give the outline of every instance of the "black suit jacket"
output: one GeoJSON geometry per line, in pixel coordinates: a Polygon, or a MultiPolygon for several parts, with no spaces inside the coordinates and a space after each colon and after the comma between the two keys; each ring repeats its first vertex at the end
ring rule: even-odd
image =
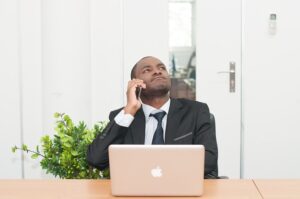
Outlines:
{"type": "MultiPolygon", "coordinates": [[[[217,177],[217,166],[218,152],[216,138],[210,123],[210,115],[208,107],[206,104],[200,102],[183,99],[171,99],[169,111],[167,117],[167,123],[165,137],[165,144],[201,144],[205,146],[205,174],[206,178],[217,177]]],[[[120,126],[114,121],[114,117],[122,110],[122,108],[111,112],[109,117],[110,121],[102,134],[97,136],[90,146],[88,147],[87,158],[88,163],[96,168],[103,169],[109,166],[108,151],[108,146],[111,144],[144,144],[145,136],[145,117],[142,108],[137,112],[132,123],[128,128],[120,126]]]]}

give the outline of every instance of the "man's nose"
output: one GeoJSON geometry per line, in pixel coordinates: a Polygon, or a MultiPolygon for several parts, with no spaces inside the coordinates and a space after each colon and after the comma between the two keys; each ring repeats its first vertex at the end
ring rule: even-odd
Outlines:
{"type": "Polygon", "coordinates": [[[161,70],[159,68],[155,68],[157,69],[154,69],[154,74],[158,75],[156,74],[162,74],[161,70]]]}

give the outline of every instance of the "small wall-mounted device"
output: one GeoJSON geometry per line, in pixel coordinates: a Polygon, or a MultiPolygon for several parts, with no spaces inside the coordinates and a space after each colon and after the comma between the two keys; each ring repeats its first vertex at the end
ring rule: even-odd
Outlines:
{"type": "Polygon", "coordinates": [[[269,34],[271,35],[275,35],[277,31],[277,15],[275,13],[271,13],[269,17],[269,34]]]}

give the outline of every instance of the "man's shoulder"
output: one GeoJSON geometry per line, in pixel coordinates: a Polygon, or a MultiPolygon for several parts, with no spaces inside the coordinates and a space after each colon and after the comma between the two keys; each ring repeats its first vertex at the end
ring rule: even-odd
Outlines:
{"type": "Polygon", "coordinates": [[[181,108],[180,109],[185,113],[186,113],[191,116],[197,116],[194,118],[197,118],[203,120],[208,120],[210,116],[210,111],[208,106],[206,103],[192,100],[187,99],[183,99],[179,98],[181,99],[173,99],[177,102],[174,103],[179,103],[181,108]]]}
{"type": "Polygon", "coordinates": [[[182,98],[175,98],[177,99],[173,99],[171,100],[176,101],[180,103],[181,104],[183,105],[181,106],[188,107],[205,107],[203,106],[207,107],[207,104],[206,103],[193,100],[182,98]]]}
{"type": "Polygon", "coordinates": [[[117,114],[123,109],[125,108],[123,107],[116,109],[112,111],[111,110],[111,114],[117,114]]]}
{"type": "Polygon", "coordinates": [[[119,108],[110,112],[109,117],[110,121],[111,120],[125,107],[120,107],[122,108],[119,108]]]}

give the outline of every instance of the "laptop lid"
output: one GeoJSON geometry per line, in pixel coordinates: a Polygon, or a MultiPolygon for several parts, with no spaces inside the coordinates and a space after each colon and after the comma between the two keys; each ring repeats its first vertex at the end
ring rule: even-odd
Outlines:
{"type": "Polygon", "coordinates": [[[200,196],[203,192],[204,166],[204,145],[110,145],[109,150],[110,171],[112,195],[119,196],[200,196]]]}

